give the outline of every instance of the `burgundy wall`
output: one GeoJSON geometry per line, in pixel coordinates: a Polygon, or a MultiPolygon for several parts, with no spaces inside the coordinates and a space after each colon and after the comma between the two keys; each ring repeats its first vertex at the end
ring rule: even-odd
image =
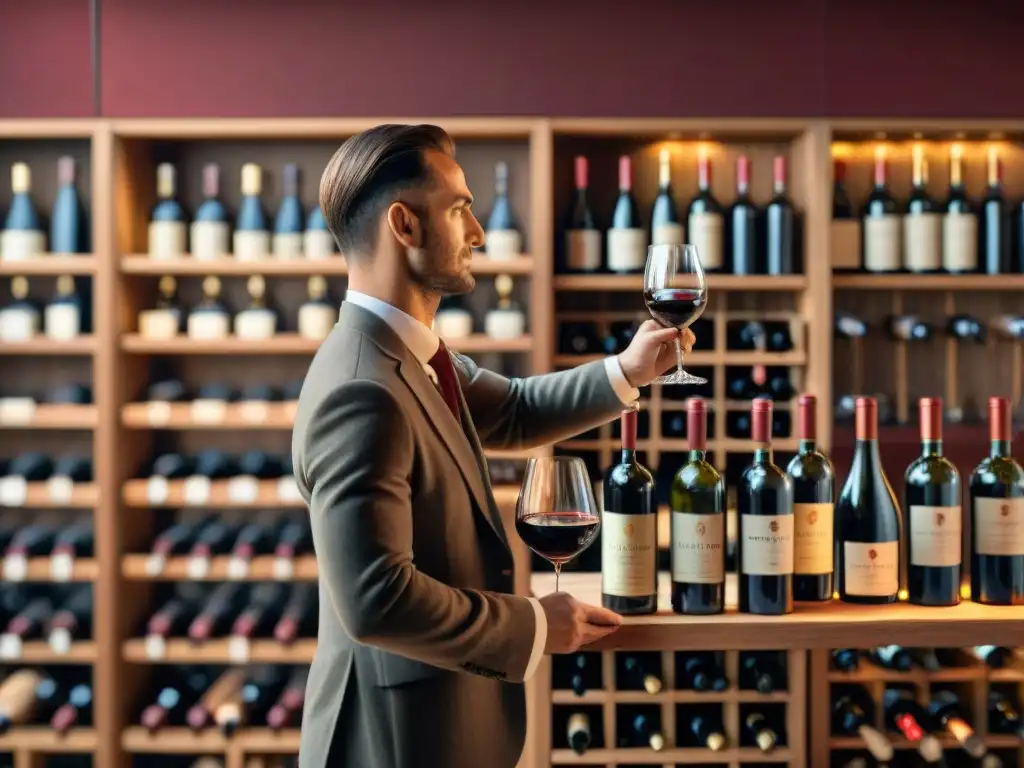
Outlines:
{"type": "MultiPolygon", "coordinates": [[[[322,116],[411,115],[724,116],[1011,117],[1024,115],[1024,48],[1012,37],[1024,21],[1024,7],[1012,0],[987,0],[984,12],[960,2],[937,3],[920,0],[784,0],[780,2],[669,0],[525,2],[490,0],[400,0],[377,3],[364,0],[100,0],[100,114],[111,116],[322,116]]],[[[0,0],[0,117],[92,115],[93,94],[90,69],[89,0],[0,0]]]]}

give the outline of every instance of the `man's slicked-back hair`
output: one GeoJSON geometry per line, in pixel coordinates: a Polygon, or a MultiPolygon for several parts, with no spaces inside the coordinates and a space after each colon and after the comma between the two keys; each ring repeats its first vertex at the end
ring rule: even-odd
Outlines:
{"type": "Polygon", "coordinates": [[[322,175],[319,190],[319,203],[327,224],[344,256],[353,257],[369,254],[375,246],[379,219],[399,190],[422,185],[429,181],[430,172],[425,157],[426,150],[434,150],[454,155],[454,143],[441,127],[433,125],[384,124],[362,132],[346,140],[329,161],[322,175]]]}

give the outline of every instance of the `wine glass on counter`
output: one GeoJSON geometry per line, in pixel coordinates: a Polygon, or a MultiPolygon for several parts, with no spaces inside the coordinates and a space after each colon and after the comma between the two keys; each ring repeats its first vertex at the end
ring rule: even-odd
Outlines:
{"type": "MultiPolygon", "coordinates": [[[[653,318],[666,328],[675,327],[680,331],[686,329],[702,315],[707,303],[707,289],[705,276],[696,246],[691,245],[659,244],[649,246],[644,278],[643,296],[648,310],[653,318]]],[[[677,369],[656,379],[657,384],[706,384],[708,380],[684,372],[681,339],[676,337],[677,369]]]]}
{"type": "Polygon", "coordinates": [[[555,573],[555,591],[557,592],[561,567],[587,549],[596,538],[600,527],[600,520],[587,467],[582,459],[570,456],[530,457],[523,479],[516,509],[516,530],[520,537],[532,551],[552,563],[555,573]]]}

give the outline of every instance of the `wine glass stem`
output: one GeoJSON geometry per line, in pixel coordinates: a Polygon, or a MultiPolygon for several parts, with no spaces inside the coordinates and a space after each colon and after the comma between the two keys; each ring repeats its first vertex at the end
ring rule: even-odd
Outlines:
{"type": "Polygon", "coordinates": [[[554,570],[556,579],[555,584],[555,592],[559,592],[559,579],[561,568],[561,563],[559,562],[554,563],[554,570]]]}
{"type": "Polygon", "coordinates": [[[683,356],[680,337],[677,336],[675,340],[676,353],[677,359],[677,365],[678,371],[681,375],[683,372],[683,356]]]}

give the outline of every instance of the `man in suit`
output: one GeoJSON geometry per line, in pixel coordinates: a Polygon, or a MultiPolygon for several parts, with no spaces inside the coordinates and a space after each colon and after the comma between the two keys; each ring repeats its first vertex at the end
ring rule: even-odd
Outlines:
{"type": "Polygon", "coordinates": [[[514,768],[523,750],[526,724],[524,686],[545,653],[568,653],[615,630],[620,617],[600,607],[581,604],[563,591],[536,599],[513,595],[513,558],[488,478],[484,449],[524,449],[560,440],[610,421],[638,398],[637,390],[674,365],[676,331],[645,322],[622,354],[565,372],[512,380],[481,368],[466,356],[451,353],[430,328],[442,294],[464,294],[473,289],[472,249],[483,244],[484,232],[471,211],[472,197],[448,136],[436,126],[384,125],[346,140],[325,169],[320,186],[320,205],[349,267],[349,285],[338,323],[312,361],[299,398],[292,447],[296,478],[309,510],[319,570],[319,637],[306,694],[299,765],[303,768],[514,768]]]}

